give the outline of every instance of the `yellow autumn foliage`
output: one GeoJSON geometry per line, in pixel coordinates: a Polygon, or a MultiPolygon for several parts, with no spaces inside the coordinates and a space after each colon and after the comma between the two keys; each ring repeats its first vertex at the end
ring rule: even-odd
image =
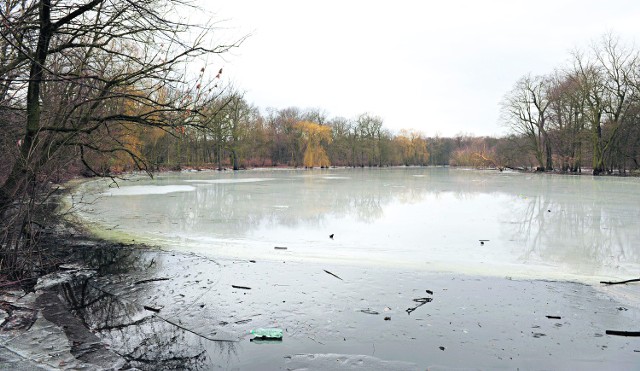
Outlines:
{"type": "Polygon", "coordinates": [[[403,129],[394,139],[395,142],[400,150],[402,161],[405,165],[425,165],[428,161],[430,156],[427,147],[427,142],[423,135],[417,131],[403,129]]]}
{"type": "Polygon", "coordinates": [[[321,142],[331,143],[332,139],[332,132],[331,127],[308,121],[301,121],[295,124],[295,127],[302,132],[302,137],[305,142],[306,147],[303,160],[305,167],[327,167],[331,165],[327,154],[321,142]]]}
{"type": "MultiPolygon", "coordinates": [[[[107,135],[111,140],[114,148],[117,147],[121,150],[111,152],[107,165],[112,171],[124,171],[134,169],[138,160],[144,158],[143,149],[146,145],[156,146],[159,140],[166,135],[166,131],[159,125],[155,127],[154,123],[162,121],[161,113],[163,108],[150,103],[145,96],[150,93],[143,88],[128,86],[122,88],[121,94],[126,97],[119,103],[122,114],[135,117],[144,116],[148,124],[144,125],[131,122],[122,122],[113,126],[107,135]]],[[[168,93],[166,89],[160,89],[152,99],[161,104],[168,102],[168,93]]]]}

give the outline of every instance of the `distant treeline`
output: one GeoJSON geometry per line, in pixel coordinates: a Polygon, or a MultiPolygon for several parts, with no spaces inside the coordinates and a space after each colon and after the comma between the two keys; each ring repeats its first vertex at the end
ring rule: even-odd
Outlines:
{"type": "MultiPolygon", "coordinates": [[[[185,166],[202,166],[233,169],[276,166],[309,167],[344,166],[363,167],[409,165],[438,165],[530,169],[544,171],[581,172],[586,169],[594,174],[611,173],[625,174],[640,169],[640,60],[637,50],[623,45],[614,36],[606,35],[586,52],[573,51],[570,64],[543,76],[526,75],[517,81],[501,102],[501,121],[510,129],[510,135],[501,138],[481,137],[460,134],[453,137],[428,137],[417,130],[402,130],[396,133],[385,128],[381,118],[366,113],[354,118],[329,117],[320,109],[303,110],[299,108],[267,109],[264,113],[246,101],[240,93],[222,94],[209,104],[206,121],[176,127],[171,131],[150,128],[128,133],[133,151],[155,168],[177,168],[185,166]]],[[[101,165],[107,170],[127,170],[134,165],[128,156],[113,156],[101,165]]]]}
{"type": "Polygon", "coordinates": [[[155,167],[203,166],[238,169],[252,167],[286,166],[297,167],[358,166],[428,165],[430,160],[428,139],[422,133],[406,129],[395,135],[383,127],[383,121],[378,117],[364,113],[355,119],[329,118],[319,110],[303,110],[293,107],[279,110],[271,109],[263,116],[258,108],[247,103],[240,95],[233,94],[219,100],[216,117],[208,121],[205,127],[186,127],[174,133],[161,132],[141,134],[139,150],[155,167]]]}
{"type": "MultiPolygon", "coordinates": [[[[458,135],[454,137],[428,137],[419,131],[410,129],[394,133],[384,127],[382,118],[364,113],[353,119],[337,117],[331,119],[319,109],[304,110],[296,107],[281,109],[267,109],[265,114],[261,114],[259,108],[248,103],[240,94],[234,93],[218,99],[209,120],[195,125],[180,126],[171,131],[147,128],[126,134],[132,150],[147,161],[152,169],[178,169],[184,167],[201,167],[233,169],[280,166],[297,167],[320,167],[337,166],[360,167],[446,165],[500,168],[504,166],[532,167],[536,164],[526,156],[519,156],[520,162],[510,162],[521,149],[522,142],[513,137],[505,138],[477,137],[466,135],[458,135]]],[[[127,155],[104,157],[100,170],[131,170],[135,165],[127,155]]]]}
{"type": "MultiPolygon", "coordinates": [[[[5,130],[1,138],[0,156],[8,160],[0,165],[0,180],[4,181],[3,199],[28,185],[21,174],[30,174],[28,178],[60,179],[67,174],[108,175],[124,171],[172,169],[196,167],[237,169],[274,166],[307,167],[347,166],[360,167],[450,165],[489,168],[535,169],[541,171],[612,173],[623,174],[640,169],[640,58],[637,50],[623,45],[614,36],[606,35],[586,52],[576,51],[571,54],[571,62],[544,76],[527,75],[519,79],[501,102],[501,121],[509,130],[509,135],[498,138],[461,134],[451,137],[429,137],[420,131],[409,129],[393,132],[385,127],[381,117],[366,113],[353,118],[329,117],[322,109],[276,108],[261,109],[249,103],[240,91],[220,86],[221,68],[212,79],[207,80],[204,67],[194,80],[184,80],[179,90],[160,75],[153,74],[140,81],[135,73],[130,72],[134,82],[115,87],[96,76],[91,83],[64,78],[67,65],[57,66],[41,84],[45,87],[39,101],[25,102],[26,88],[20,79],[8,80],[0,104],[0,122],[5,130]],[[38,117],[39,125],[29,130],[30,117],[38,117]]],[[[124,60],[121,65],[101,65],[103,75],[113,74],[120,84],[120,74],[130,73],[124,60]]],[[[80,69],[94,59],[74,61],[80,69]]],[[[25,63],[23,74],[30,71],[25,63]]]]}
{"type": "MultiPolygon", "coordinates": [[[[564,101],[553,101],[548,97],[539,97],[540,90],[529,89],[531,83],[535,81],[548,83],[552,80],[526,77],[517,82],[515,89],[505,97],[503,105],[504,120],[511,126],[512,134],[498,138],[462,134],[451,137],[429,137],[416,130],[404,130],[394,133],[384,127],[382,119],[368,114],[363,114],[353,119],[329,118],[319,109],[305,110],[294,107],[267,110],[263,115],[238,94],[220,97],[214,118],[204,124],[179,126],[170,130],[146,127],[129,130],[125,136],[127,145],[136,156],[145,160],[149,169],[177,169],[185,167],[198,167],[238,169],[275,166],[308,167],[346,166],[357,167],[450,165],[483,168],[502,168],[552,170],[568,172],[582,172],[584,167],[597,173],[608,172],[627,172],[639,169],[640,151],[640,130],[636,108],[629,106],[618,121],[610,121],[604,111],[602,117],[608,118],[594,128],[589,118],[592,111],[581,111],[571,106],[560,106],[564,101]],[[541,114],[534,110],[541,98],[547,106],[541,114]]],[[[136,169],[136,164],[128,152],[88,158],[98,172],[116,172],[136,169]]]]}

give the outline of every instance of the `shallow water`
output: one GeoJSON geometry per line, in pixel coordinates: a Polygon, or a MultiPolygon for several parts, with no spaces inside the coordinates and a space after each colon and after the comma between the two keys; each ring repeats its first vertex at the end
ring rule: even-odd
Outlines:
{"type": "Polygon", "coordinates": [[[517,173],[436,168],[393,168],[389,169],[260,170],[238,172],[209,172],[164,174],[153,179],[140,178],[119,183],[119,188],[109,188],[105,182],[89,182],[80,187],[74,197],[79,214],[103,236],[150,243],[182,251],[191,251],[214,257],[224,256],[248,259],[329,261],[369,266],[407,267],[416,270],[461,272],[474,274],[539,278],[562,278],[590,282],[605,278],[635,278],[640,267],[640,191],[640,179],[517,173]],[[274,251],[276,246],[288,248],[274,251]]]}
{"type": "MultiPolygon", "coordinates": [[[[49,298],[60,298],[89,329],[75,333],[61,323],[68,338],[66,354],[72,354],[95,364],[101,354],[110,353],[125,358],[129,366],[145,370],[175,369],[280,370],[379,370],[471,369],[561,369],[574,370],[637,369],[639,346],[633,338],[606,335],[606,330],[633,330],[640,317],[640,310],[622,305],[590,286],[578,283],[523,280],[410,271],[376,267],[336,265],[317,262],[213,260],[188,254],[121,248],[82,249],[95,271],[46,293],[49,298]],[[263,327],[275,327],[284,330],[282,341],[252,341],[249,330],[263,327]],[[101,344],[92,343],[91,352],[86,353],[86,344],[75,344],[83,335],[101,338],[101,344]]],[[[59,351],[40,341],[25,345],[34,360],[46,359],[59,351]]],[[[47,319],[63,311],[56,305],[43,311],[47,319]]],[[[9,349],[20,350],[14,340],[4,343],[9,349]]],[[[23,339],[37,339],[32,332],[23,339]]]]}

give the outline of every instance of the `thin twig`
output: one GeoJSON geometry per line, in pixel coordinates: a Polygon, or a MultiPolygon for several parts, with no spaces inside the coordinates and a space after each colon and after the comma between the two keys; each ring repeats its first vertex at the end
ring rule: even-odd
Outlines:
{"type": "Polygon", "coordinates": [[[217,339],[211,338],[182,326],[176,323],[162,317],[156,315],[157,318],[159,318],[168,323],[183,330],[191,333],[195,335],[203,338],[210,341],[219,342],[239,342],[239,340],[217,339]]]}
{"type": "Polygon", "coordinates": [[[341,280],[344,280],[335,274],[327,270],[324,270],[325,273],[326,271],[326,273],[335,277],[341,280]]]}
{"type": "Polygon", "coordinates": [[[231,288],[240,289],[247,290],[251,290],[251,288],[246,286],[230,285],[233,287],[231,288]]]}
{"type": "Polygon", "coordinates": [[[146,283],[159,281],[163,281],[170,280],[170,278],[154,278],[150,279],[147,279],[138,281],[134,283],[136,285],[146,283]]]}

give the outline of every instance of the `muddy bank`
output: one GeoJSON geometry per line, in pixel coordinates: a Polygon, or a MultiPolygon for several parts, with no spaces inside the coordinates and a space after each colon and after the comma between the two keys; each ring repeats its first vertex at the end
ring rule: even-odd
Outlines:
{"type": "Polygon", "coordinates": [[[187,254],[90,242],[73,247],[74,259],[84,266],[66,266],[62,273],[39,280],[36,292],[20,298],[19,292],[4,293],[0,345],[1,369],[94,369],[107,368],[170,369],[352,369],[424,369],[432,367],[493,369],[497,368],[554,369],[633,369],[640,361],[640,343],[635,338],[606,335],[606,330],[636,330],[640,317],[639,309],[614,300],[606,292],[587,285],[565,282],[528,281],[388,269],[289,261],[286,251],[274,251],[271,260],[215,260],[187,254]],[[273,326],[284,330],[283,341],[251,341],[250,329],[273,326]]]}

